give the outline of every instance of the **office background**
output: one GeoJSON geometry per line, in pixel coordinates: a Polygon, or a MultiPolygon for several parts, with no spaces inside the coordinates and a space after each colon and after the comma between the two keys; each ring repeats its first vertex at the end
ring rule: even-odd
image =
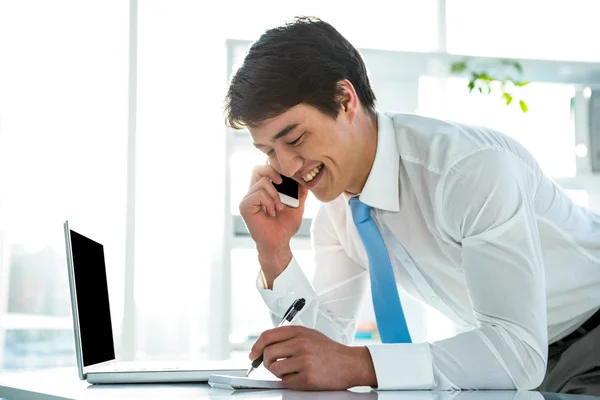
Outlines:
{"type": "MultiPolygon", "coordinates": [[[[62,221],[66,220],[105,245],[117,356],[122,359],[213,359],[246,357],[248,346],[271,323],[254,285],[258,270],[254,249],[241,220],[236,206],[247,189],[250,169],[264,157],[251,146],[247,133],[225,129],[221,110],[228,79],[239,64],[248,45],[264,31],[296,15],[315,15],[331,23],[363,52],[381,110],[416,113],[491,126],[516,137],[536,156],[545,171],[562,185],[576,202],[600,212],[600,180],[592,169],[594,152],[594,104],[600,104],[600,29],[598,0],[539,1],[529,0],[377,0],[351,7],[335,2],[309,0],[297,2],[226,0],[215,5],[193,0],[67,1],[0,0],[0,370],[75,365],[62,221]],[[529,84],[515,91],[515,99],[508,107],[504,97],[467,90],[468,76],[450,73],[450,64],[467,54],[479,62],[492,63],[499,57],[520,61],[529,84]],[[517,104],[522,97],[530,108],[525,114],[517,104]]],[[[439,340],[461,330],[435,311],[421,306],[403,296],[415,340],[439,340]]],[[[313,274],[308,226],[319,204],[310,196],[302,229],[292,245],[307,275],[313,274]]],[[[357,342],[373,340],[372,314],[368,297],[361,314],[357,342]]]]}

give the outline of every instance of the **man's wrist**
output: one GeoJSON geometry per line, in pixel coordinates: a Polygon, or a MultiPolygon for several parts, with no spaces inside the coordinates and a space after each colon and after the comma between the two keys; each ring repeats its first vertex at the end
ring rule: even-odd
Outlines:
{"type": "Polygon", "coordinates": [[[375,388],[378,386],[377,378],[372,358],[369,349],[365,346],[350,346],[354,354],[353,357],[354,369],[355,373],[353,378],[351,380],[351,387],[360,386],[367,386],[375,388]]]}
{"type": "Polygon", "coordinates": [[[289,244],[277,249],[263,249],[257,246],[259,263],[261,267],[267,288],[268,289],[272,289],[274,280],[282,273],[291,261],[293,257],[289,244]]]}

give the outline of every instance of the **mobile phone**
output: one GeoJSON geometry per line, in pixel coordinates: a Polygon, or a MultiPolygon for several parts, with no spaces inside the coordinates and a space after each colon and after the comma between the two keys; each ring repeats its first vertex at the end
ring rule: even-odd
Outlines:
{"type": "Polygon", "coordinates": [[[295,208],[299,207],[299,184],[294,180],[285,176],[281,175],[282,179],[283,180],[281,184],[272,183],[278,192],[282,203],[295,208]]]}

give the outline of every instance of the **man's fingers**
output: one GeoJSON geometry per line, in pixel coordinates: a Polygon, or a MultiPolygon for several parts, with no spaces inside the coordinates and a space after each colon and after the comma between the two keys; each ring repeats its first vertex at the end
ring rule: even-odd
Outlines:
{"type": "Polygon", "coordinates": [[[299,185],[299,191],[298,196],[299,194],[299,199],[300,203],[302,206],[303,207],[306,200],[308,196],[309,189],[303,186],[304,185],[299,185]]]}
{"type": "Polygon", "coordinates": [[[268,177],[263,177],[252,186],[248,192],[247,196],[255,192],[262,190],[266,191],[270,195],[274,202],[277,208],[280,210],[283,208],[279,194],[273,185],[268,177]]]}
{"type": "Polygon", "coordinates": [[[307,365],[306,356],[294,357],[295,356],[290,356],[286,358],[274,361],[267,369],[274,375],[281,379],[290,374],[300,373],[307,365]]]}
{"type": "Polygon", "coordinates": [[[271,329],[263,332],[254,344],[250,353],[250,359],[254,360],[259,357],[267,346],[277,343],[289,340],[297,336],[301,331],[302,326],[285,326],[271,329]]]}
{"type": "Polygon", "coordinates": [[[268,346],[264,348],[263,353],[263,364],[269,371],[272,364],[277,362],[280,360],[292,357],[296,354],[297,350],[294,347],[293,339],[285,341],[276,343],[268,346]]]}
{"type": "Polygon", "coordinates": [[[303,391],[314,390],[314,387],[311,387],[308,381],[307,376],[307,371],[302,371],[300,372],[293,372],[285,375],[281,377],[283,385],[288,389],[295,390],[303,391]]]}
{"type": "Polygon", "coordinates": [[[265,190],[261,190],[253,193],[246,197],[240,204],[239,210],[242,215],[255,214],[262,211],[271,216],[274,217],[276,216],[276,208],[278,207],[272,197],[265,190]]]}
{"type": "Polygon", "coordinates": [[[257,182],[264,177],[270,178],[274,183],[278,184],[282,183],[282,179],[280,174],[275,171],[272,166],[268,165],[261,165],[257,166],[253,169],[251,182],[249,187],[251,187],[257,182]]]}

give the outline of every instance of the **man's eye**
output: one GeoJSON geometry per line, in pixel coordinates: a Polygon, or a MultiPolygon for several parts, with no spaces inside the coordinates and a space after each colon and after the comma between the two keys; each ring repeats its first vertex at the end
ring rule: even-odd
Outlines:
{"type": "Polygon", "coordinates": [[[303,134],[298,137],[298,138],[291,142],[288,142],[288,145],[294,146],[300,143],[301,139],[303,138],[304,134],[303,134]]]}
{"type": "Polygon", "coordinates": [[[266,154],[268,157],[272,157],[275,153],[275,151],[273,150],[271,150],[266,153],[266,154]]]}

